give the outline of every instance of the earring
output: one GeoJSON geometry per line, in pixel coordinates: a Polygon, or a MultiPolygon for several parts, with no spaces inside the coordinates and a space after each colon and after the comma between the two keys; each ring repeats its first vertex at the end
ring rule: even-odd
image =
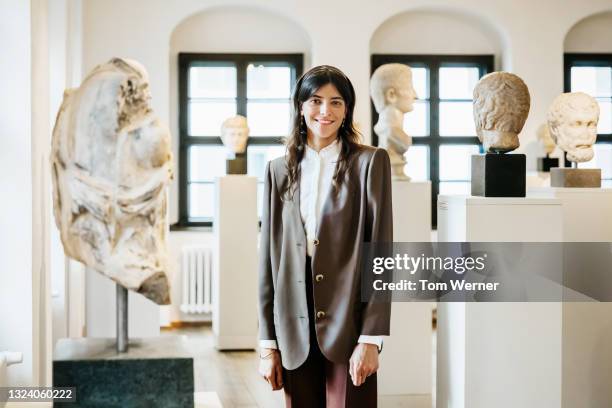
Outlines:
{"type": "Polygon", "coordinates": [[[301,116],[300,126],[299,131],[300,135],[304,141],[307,139],[307,128],[304,116],[301,116]]]}

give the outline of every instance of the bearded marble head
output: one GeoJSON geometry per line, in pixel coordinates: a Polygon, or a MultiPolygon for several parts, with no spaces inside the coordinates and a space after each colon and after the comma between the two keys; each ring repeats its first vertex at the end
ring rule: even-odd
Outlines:
{"type": "Polygon", "coordinates": [[[592,146],[595,142],[597,137],[597,127],[600,110],[596,100],[592,97],[582,92],[574,92],[561,94],[554,100],[548,112],[547,118],[551,135],[556,144],[567,153],[567,160],[574,162],[585,162],[590,160],[594,157],[594,152],[592,146]]]}
{"type": "Polygon", "coordinates": [[[477,135],[483,144],[486,151],[492,153],[504,153],[517,149],[520,144],[518,136],[522,129],[529,113],[530,105],[530,96],[528,88],[521,78],[514,74],[506,72],[493,72],[482,77],[475,87],[473,93],[473,112],[477,135]]]}
{"type": "Polygon", "coordinates": [[[151,108],[148,76],[143,66],[132,60],[115,58],[94,68],[78,88],[66,90],[53,132],[52,151],[52,169],[54,209],[55,220],[60,233],[66,255],[107,276],[128,289],[139,292],[159,304],[169,304],[168,262],[166,252],[167,211],[166,188],[172,176],[172,160],[169,131],[158,119],[151,108]]]}

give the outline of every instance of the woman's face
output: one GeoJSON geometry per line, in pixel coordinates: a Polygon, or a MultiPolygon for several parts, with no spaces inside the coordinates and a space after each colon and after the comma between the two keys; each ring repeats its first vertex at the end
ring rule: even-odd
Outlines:
{"type": "Polygon", "coordinates": [[[320,138],[325,139],[330,138],[335,139],[346,114],[346,105],[344,100],[334,85],[329,83],[316,90],[314,94],[302,104],[301,113],[304,118],[307,128],[308,138],[320,138]]]}

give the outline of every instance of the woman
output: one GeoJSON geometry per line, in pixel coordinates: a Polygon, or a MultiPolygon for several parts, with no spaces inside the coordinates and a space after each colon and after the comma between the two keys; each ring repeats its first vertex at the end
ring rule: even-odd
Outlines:
{"type": "Polygon", "coordinates": [[[259,306],[260,340],[260,374],[271,384],[273,391],[284,387],[287,407],[376,407],[376,373],[381,342],[380,336],[389,334],[390,304],[371,301],[362,303],[360,265],[364,242],[392,242],[391,187],[389,156],[384,150],[358,144],[359,136],[353,122],[355,92],[348,78],[339,69],[329,66],[319,66],[310,70],[298,80],[293,95],[293,128],[288,138],[286,156],[269,162],[266,171],[260,252],[259,306]]]}

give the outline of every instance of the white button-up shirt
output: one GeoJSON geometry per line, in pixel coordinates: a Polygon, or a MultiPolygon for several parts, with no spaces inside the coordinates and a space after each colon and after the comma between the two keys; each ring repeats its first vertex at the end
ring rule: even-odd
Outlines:
{"type": "MultiPolygon", "coordinates": [[[[314,252],[314,242],[323,207],[332,187],[332,181],[341,148],[341,144],[336,140],[318,152],[307,146],[301,162],[300,189],[300,212],[306,233],[307,245],[307,255],[312,256],[314,252]]],[[[380,350],[382,346],[382,338],[378,336],[371,336],[361,335],[358,340],[359,343],[376,344],[380,350]]],[[[276,340],[260,340],[260,348],[277,348],[276,340]]]]}

